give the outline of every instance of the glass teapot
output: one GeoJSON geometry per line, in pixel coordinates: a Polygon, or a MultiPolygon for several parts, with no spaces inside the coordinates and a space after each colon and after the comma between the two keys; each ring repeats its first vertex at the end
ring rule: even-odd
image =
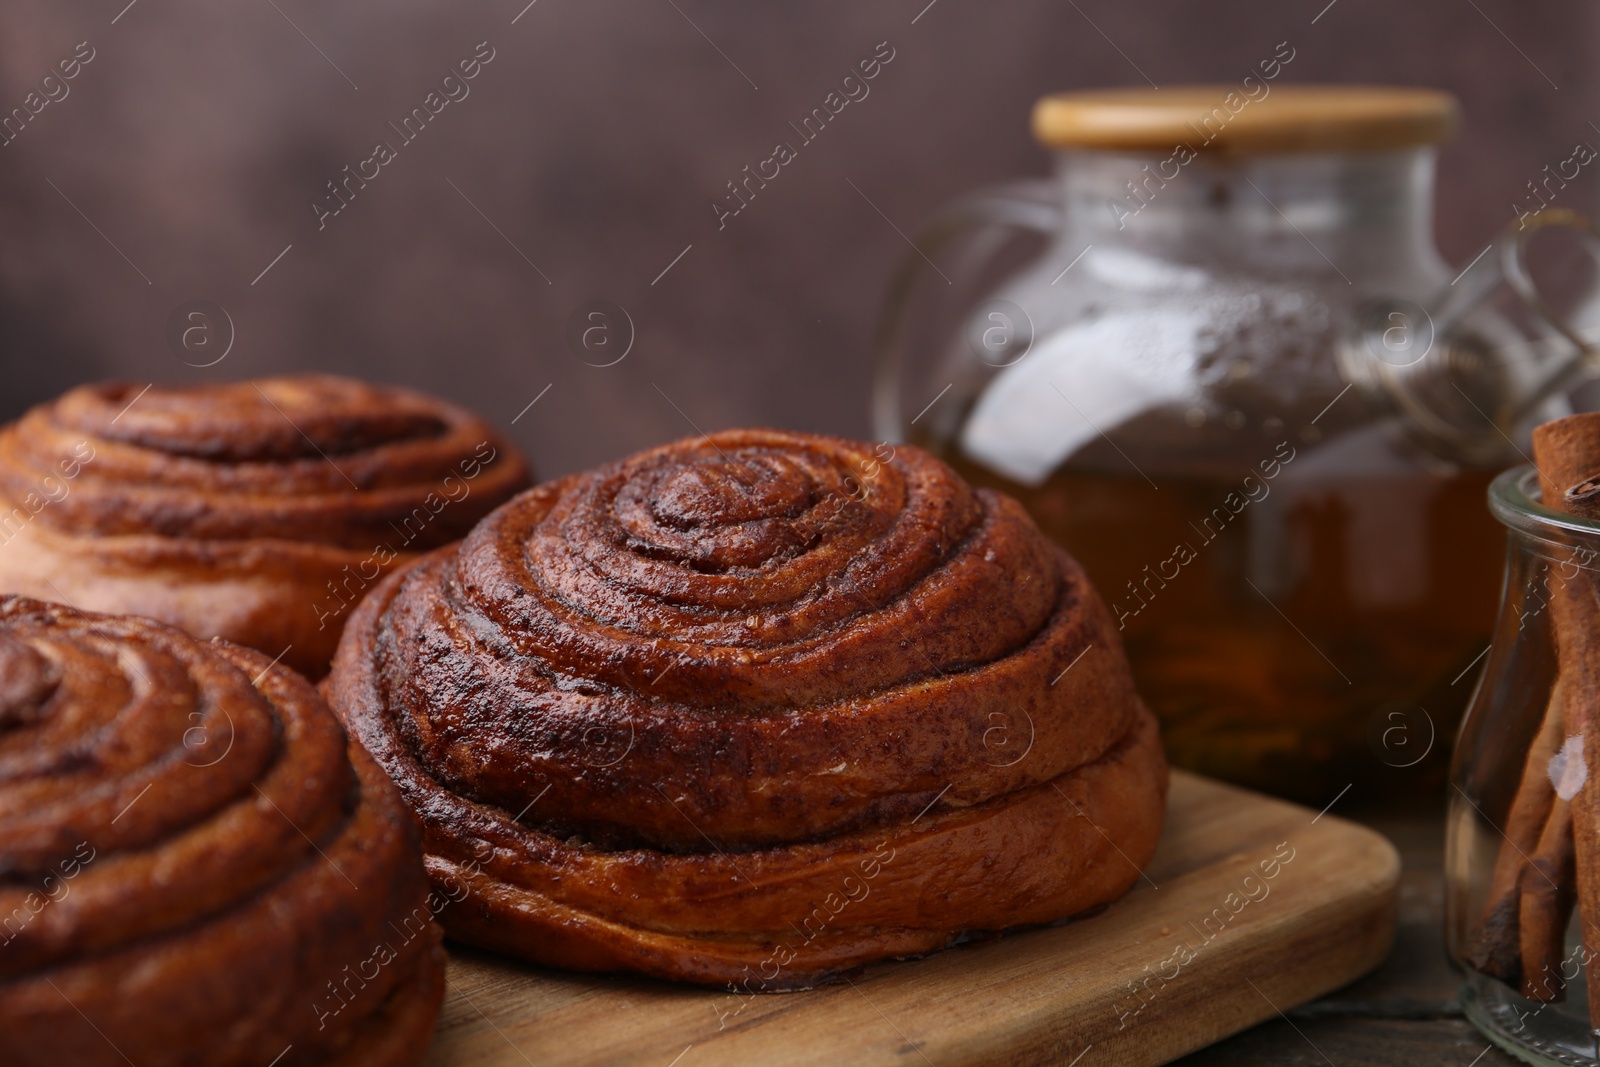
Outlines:
{"type": "Polygon", "coordinates": [[[879,436],[929,447],[976,483],[1009,491],[1082,562],[1116,616],[1141,692],[1158,714],[1175,763],[1272,791],[1322,801],[1381,761],[1396,769],[1394,783],[1442,782],[1443,759],[1408,773],[1455,727],[1493,621],[1505,539],[1483,503],[1492,473],[1517,459],[1526,423],[1563,412],[1565,394],[1600,362],[1582,330],[1600,238],[1578,215],[1549,206],[1529,211],[1459,274],[1438,255],[1431,237],[1435,146],[1455,127],[1456,105],[1448,94],[1424,90],[1277,86],[1252,78],[1240,87],[1067,93],[1042,99],[1033,113],[1036,137],[1058,152],[1057,178],[985,191],[953,205],[920,234],[893,284],[875,348],[874,418],[879,436]],[[1563,233],[1549,268],[1529,255],[1541,233],[1563,233]]]}

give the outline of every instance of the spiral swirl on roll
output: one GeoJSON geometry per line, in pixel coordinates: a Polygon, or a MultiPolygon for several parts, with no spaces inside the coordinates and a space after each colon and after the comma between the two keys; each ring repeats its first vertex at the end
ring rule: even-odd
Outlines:
{"type": "Polygon", "coordinates": [[[416,1064],[427,1046],[443,994],[443,954],[414,821],[387,776],[347,737],[319,694],[299,675],[250,650],[222,642],[205,644],[153,620],[89,614],[20,597],[0,597],[0,1062],[17,1065],[185,1064],[194,1067],[416,1064]]]}
{"type": "Polygon", "coordinates": [[[411,390],[320,375],[181,387],[98,384],[75,389],[0,430],[0,588],[96,610],[150,615],[204,637],[219,636],[259,649],[319,678],[325,672],[349,609],[392,563],[458,539],[488,512],[528,484],[528,471],[517,451],[473,414],[411,390]]]}
{"type": "Polygon", "coordinates": [[[931,951],[969,932],[1053,921],[1113,900],[1131,886],[1159,835],[1167,775],[1152,717],[1138,702],[1113,624],[1079,566],[1042,536],[1014,499],[969,486],[927,453],[775,431],[734,431],[676,443],[526,492],[492,514],[463,541],[392,574],[352,617],[327,686],[333,708],[394,778],[423,822],[427,862],[435,877],[467,880],[473,895],[442,920],[457,939],[556,965],[776,988],[811,984],[870,959],[931,951]]]}

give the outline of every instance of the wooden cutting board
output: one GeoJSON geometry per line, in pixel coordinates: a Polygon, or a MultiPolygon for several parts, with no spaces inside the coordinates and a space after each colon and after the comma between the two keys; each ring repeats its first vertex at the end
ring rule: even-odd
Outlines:
{"type": "Polygon", "coordinates": [[[1093,918],[940,952],[923,960],[876,965],[849,981],[809,992],[749,997],[640,979],[575,975],[526,965],[470,950],[453,949],[445,1006],[428,1067],[590,1067],[603,1064],[672,1067],[807,1065],[911,1065],[917,1067],[1056,1065],[1139,1067],[1167,1062],[1342,986],[1381,963],[1393,941],[1400,862],[1385,838],[1355,824],[1182,772],[1174,772],[1165,834],[1145,875],[1129,896],[1093,918]]]}

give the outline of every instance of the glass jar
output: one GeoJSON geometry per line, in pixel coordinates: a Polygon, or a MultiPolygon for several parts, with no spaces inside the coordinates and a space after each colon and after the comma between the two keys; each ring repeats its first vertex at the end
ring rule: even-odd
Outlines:
{"type": "MultiPolygon", "coordinates": [[[[1071,94],[1041,100],[1034,129],[1057,153],[1057,177],[969,197],[925,230],[895,284],[880,332],[874,402],[878,434],[928,447],[975,483],[1012,493],[1085,567],[1117,617],[1142,695],[1157,713],[1174,763],[1318,804],[1372,768],[1372,734],[1399,715],[1451,732],[1468,695],[1460,676],[1486,647],[1504,538],[1481,504],[1492,473],[1517,454],[1511,440],[1528,417],[1560,413],[1548,360],[1492,358],[1525,338],[1482,301],[1501,292],[1516,251],[1482,256],[1456,279],[1431,241],[1435,144],[1454,126],[1454,100],[1434,91],[1277,88],[1253,103],[1224,88],[1071,94]],[[1012,238],[1033,233],[1034,257],[1012,238]]],[[[1442,783],[1443,759],[1433,759],[1433,786],[1442,783]]],[[[1394,780],[1425,784],[1415,769],[1394,780]]]]}
{"type": "Polygon", "coordinates": [[[1450,957],[1467,975],[1460,999],[1469,1018],[1497,1044],[1531,1064],[1596,1064],[1584,972],[1593,950],[1583,948],[1570,873],[1548,862],[1544,842],[1571,836],[1570,826],[1548,833],[1557,796],[1572,797],[1585,776],[1581,744],[1564,737],[1557,687],[1554,596],[1575,581],[1600,578],[1600,525],[1542,507],[1536,471],[1523,466],[1495,478],[1489,493],[1491,509],[1509,535],[1505,579],[1493,642],[1460,733],[1453,762],[1446,854],[1446,924],[1450,957]],[[1543,807],[1529,786],[1539,778],[1543,807]],[[1540,894],[1523,902],[1520,873],[1522,885],[1540,894]]]}

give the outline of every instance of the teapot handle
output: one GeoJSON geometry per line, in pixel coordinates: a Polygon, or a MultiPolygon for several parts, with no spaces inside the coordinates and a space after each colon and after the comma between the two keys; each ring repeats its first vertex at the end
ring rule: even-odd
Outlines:
{"type": "Polygon", "coordinates": [[[1586,373],[1593,373],[1600,368],[1600,351],[1594,344],[1595,338],[1583,335],[1559,312],[1551,307],[1526,268],[1524,246],[1537,230],[1545,226],[1562,226],[1577,232],[1600,263],[1600,232],[1586,216],[1566,209],[1548,209],[1532,221],[1532,227],[1514,232],[1508,229],[1502,238],[1503,269],[1508,285],[1549,330],[1565,339],[1572,347],[1571,354],[1551,368],[1541,381],[1531,387],[1510,414],[1510,422],[1520,422],[1557,393],[1569,389],[1586,373]]]}
{"type": "Polygon", "coordinates": [[[1341,367],[1350,381],[1393,406],[1422,437],[1447,457],[1481,463],[1508,459],[1503,453],[1524,426],[1553,398],[1600,370],[1600,350],[1542,292],[1527,265],[1527,244],[1542,230],[1571,234],[1600,264],[1600,232],[1586,217],[1565,209],[1548,208],[1537,216],[1505,228],[1479,256],[1423,308],[1400,299],[1371,300],[1355,332],[1360,340],[1341,349],[1341,367]],[[1389,345],[1384,325],[1394,318],[1410,325],[1413,310],[1428,324],[1422,340],[1389,345]],[[1491,305],[1501,293],[1510,295],[1520,323],[1499,316],[1491,305]],[[1512,373],[1517,362],[1527,369],[1512,373]]]}
{"type": "Polygon", "coordinates": [[[874,366],[872,412],[875,433],[884,441],[903,442],[908,424],[903,421],[902,401],[903,358],[909,314],[920,282],[929,274],[928,267],[953,288],[952,276],[964,280],[981,275],[984,267],[992,265],[1005,244],[1020,231],[1047,234],[1058,232],[1062,221],[1059,185],[1053,180],[1041,179],[1010,183],[971,193],[944,208],[916,233],[891,282],[873,342],[874,366]],[[966,237],[972,240],[947,275],[934,262],[934,257],[966,237]]]}

